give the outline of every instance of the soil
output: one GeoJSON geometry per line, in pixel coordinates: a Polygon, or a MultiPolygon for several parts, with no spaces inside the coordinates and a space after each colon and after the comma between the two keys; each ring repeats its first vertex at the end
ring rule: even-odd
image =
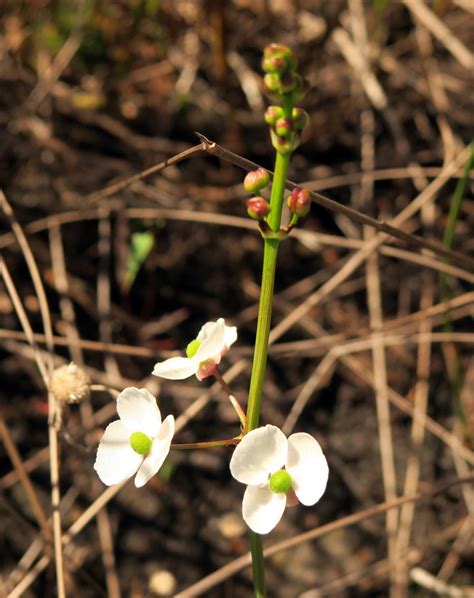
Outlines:
{"type": "MultiPolygon", "coordinates": [[[[464,1],[410,2],[213,1],[68,3],[37,0],[28,3],[7,1],[0,22],[0,186],[26,236],[44,286],[54,337],[54,351],[45,344],[44,307],[4,204],[0,240],[3,281],[0,291],[1,408],[5,451],[0,453],[0,586],[26,598],[56,596],[56,577],[49,545],[35,549],[41,536],[35,509],[8,444],[10,438],[47,519],[52,515],[48,431],[48,398],[33,348],[57,367],[73,361],[84,367],[94,384],[90,398],[80,404],[64,404],[59,424],[62,529],[68,530],[106,489],[93,469],[97,444],[106,425],[116,418],[114,397],[126,386],[146,387],[156,396],[163,415],[172,414],[182,423],[174,441],[182,444],[229,438],[239,433],[239,422],[224,392],[208,380],[165,381],[151,376],[154,363],[184,350],[205,322],[222,317],[238,328],[238,339],[219,369],[244,407],[249,385],[263,250],[256,224],[247,218],[243,168],[203,151],[110,193],[103,190],[200,143],[196,131],[233,153],[272,170],[274,155],[263,114],[268,102],[260,90],[262,47],[274,41],[292,46],[309,89],[301,104],[311,119],[291,163],[289,178],[375,219],[389,221],[409,205],[457,158],[459,163],[426,205],[397,227],[440,245],[452,229],[452,249],[468,258],[473,256],[472,173],[462,174],[469,156],[458,160],[474,133],[472,102],[472,8],[464,1]],[[153,249],[130,279],[131,235],[145,232],[153,238],[153,249]],[[35,335],[34,347],[18,317],[16,306],[20,303],[35,335]],[[449,220],[455,196],[462,199],[455,226],[449,220]],[[12,277],[19,301],[8,287],[6,269],[12,277]],[[419,5],[435,20],[420,18],[419,5]]],[[[426,493],[414,502],[413,522],[395,518],[395,535],[409,537],[396,557],[388,560],[390,515],[368,516],[352,526],[348,521],[266,559],[269,597],[431,597],[435,581],[473,593],[472,484],[473,445],[472,270],[454,260],[448,278],[439,275],[448,262],[440,255],[388,236],[380,251],[371,251],[346,279],[315,301],[310,300],[377,231],[355,219],[316,204],[280,248],[272,326],[277,326],[308,300],[308,308],[275,342],[269,353],[261,421],[312,434],[322,445],[331,468],[327,491],[317,506],[288,508],[280,524],[263,542],[268,547],[408,493],[407,472],[416,478],[408,494],[426,493]],[[413,408],[423,411],[424,398],[429,421],[412,419],[413,408]],[[384,350],[367,340],[393,337],[384,350]],[[404,562],[397,584],[393,567],[404,562]],[[362,348],[347,348],[351,341],[366,342],[362,348]],[[393,452],[392,466],[380,457],[393,452]],[[421,582],[412,568],[425,571],[421,582]]],[[[175,595],[249,551],[247,531],[240,517],[243,488],[229,475],[230,447],[188,451],[173,450],[159,475],[138,491],[130,480],[63,549],[67,597],[175,595]]],[[[251,568],[247,566],[201,592],[208,597],[252,596],[251,568]]]]}

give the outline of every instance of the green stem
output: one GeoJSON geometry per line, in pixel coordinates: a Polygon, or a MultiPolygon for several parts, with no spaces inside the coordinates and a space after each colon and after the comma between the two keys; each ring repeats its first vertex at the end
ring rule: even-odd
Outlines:
{"type": "MultiPolygon", "coordinates": [[[[247,410],[247,420],[245,432],[249,432],[259,426],[259,422],[264,379],[266,367],[272,308],[273,294],[279,243],[279,239],[264,239],[264,251],[261,288],[253,364],[252,369],[247,410]]],[[[279,230],[280,226],[285,184],[290,158],[290,154],[283,155],[277,152],[270,203],[271,209],[268,220],[269,227],[275,232],[279,230]]]]}
{"type": "Polygon", "coordinates": [[[254,598],[266,598],[265,573],[262,542],[259,535],[252,531],[250,533],[250,543],[252,559],[253,582],[254,588],[254,598]]]}

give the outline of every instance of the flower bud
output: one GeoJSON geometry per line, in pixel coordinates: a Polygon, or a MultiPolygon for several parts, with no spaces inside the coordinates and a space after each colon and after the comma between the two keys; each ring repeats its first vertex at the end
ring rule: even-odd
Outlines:
{"type": "Polygon", "coordinates": [[[268,93],[274,93],[278,94],[281,93],[281,82],[279,74],[266,74],[263,79],[264,90],[268,90],[268,93]]]}
{"type": "Polygon", "coordinates": [[[283,114],[283,110],[281,107],[272,105],[268,107],[265,113],[264,118],[266,123],[270,126],[274,126],[278,119],[282,118],[283,114]]]}
{"type": "Polygon", "coordinates": [[[67,365],[62,366],[54,370],[51,380],[50,389],[54,396],[59,402],[76,403],[88,398],[90,394],[90,390],[91,382],[89,377],[85,371],[74,363],[72,362],[67,365]]]}
{"type": "Polygon", "coordinates": [[[264,48],[264,56],[262,64],[263,69],[267,72],[277,72],[281,73],[287,70],[294,70],[296,67],[296,60],[291,49],[288,47],[281,44],[271,43],[264,48]]]}
{"type": "Polygon", "coordinates": [[[275,55],[267,59],[264,57],[262,61],[262,69],[267,73],[274,73],[279,74],[283,72],[287,69],[287,63],[285,59],[282,55],[275,55]]]}
{"type": "Polygon", "coordinates": [[[293,123],[291,119],[279,118],[275,125],[275,130],[276,134],[280,137],[286,138],[290,136],[293,131],[293,123]]]}
{"type": "Polygon", "coordinates": [[[288,198],[287,202],[291,213],[295,214],[300,217],[306,216],[310,210],[311,202],[308,189],[295,188],[292,193],[288,198]]]}
{"type": "Polygon", "coordinates": [[[247,201],[247,212],[250,217],[257,220],[262,220],[269,214],[271,209],[270,205],[266,199],[260,196],[255,197],[251,198],[247,201]]]}
{"type": "Polygon", "coordinates": [[[269,184],[270,180],[269,173],[265,169],[260,167],[257,170],[249,172],[246,176],[244,180],[243,185],[246,191],[250,193],[256,193],[269,184]]]}
{"type": "Polygon", "coordinates": [[[299,108],[293,108],[292,113],[292,117],[295,129],[301,132],[309,122],[309,118],[307,113],[303,109],[299,108]]]}

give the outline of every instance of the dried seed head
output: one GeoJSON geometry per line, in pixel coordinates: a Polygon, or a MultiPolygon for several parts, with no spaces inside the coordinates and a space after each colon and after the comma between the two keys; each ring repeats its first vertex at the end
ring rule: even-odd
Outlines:
{"type": "Polygon", "coordinates": [[[54,371],[52,377],[50,390],[59,402],[76,403],[88,398],[90,394],[90,390],[91,382],[89,377],[85,371],[74,363],[72,362],[67,365],[61,366],[54,371]]]}

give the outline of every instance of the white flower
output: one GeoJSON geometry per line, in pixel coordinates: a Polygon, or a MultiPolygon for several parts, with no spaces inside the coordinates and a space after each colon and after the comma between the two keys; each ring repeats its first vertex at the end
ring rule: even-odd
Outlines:
{"type": "Polygon", "coordinates": [[[207,322],[201,329],[196,339],[189,343],[186,350],[187,357],[174,357],[159,363],[155,364],[152,374],[164,378],[174,380],[185,379],[195,374],[199,381],[213,374],[222,357],[237,338],[237,331],[236,327],[225,326],[225,320],[221,318],[214,322],[207,322]]]}
{"type": "Polygon", "coordinates": [[[140,487],[147,483],[151,477],[158,472],[169,452],[171,442],[175,429],[174,417],[170,414],[162,423],[160,411],[157,405],[156,400],[148,390],[130,387],[123,390],[117,398],[117,411],[120,419],[108,425],[99,444],[94,467],[103,483],[107,485],[117,484],[136,474],[135,481],[135,486],[140,487]]]}
{"type": "Polygon", "coordinates": [[[272,425],[265,425],[246,434],[236,448],[230,462],[231,475],[237,480],[247,485],[244,495],[242,509],[243,519],[254,532],[261,534],[267,534],[275,527],[281,518],[287,502],[287,492],[293,490],[299,502],[307,506],[315,504],[324,493],[328,478],[328,465],[319,443],[307,433],[294,433],[287,439],[280,429],[272,425]]]}

